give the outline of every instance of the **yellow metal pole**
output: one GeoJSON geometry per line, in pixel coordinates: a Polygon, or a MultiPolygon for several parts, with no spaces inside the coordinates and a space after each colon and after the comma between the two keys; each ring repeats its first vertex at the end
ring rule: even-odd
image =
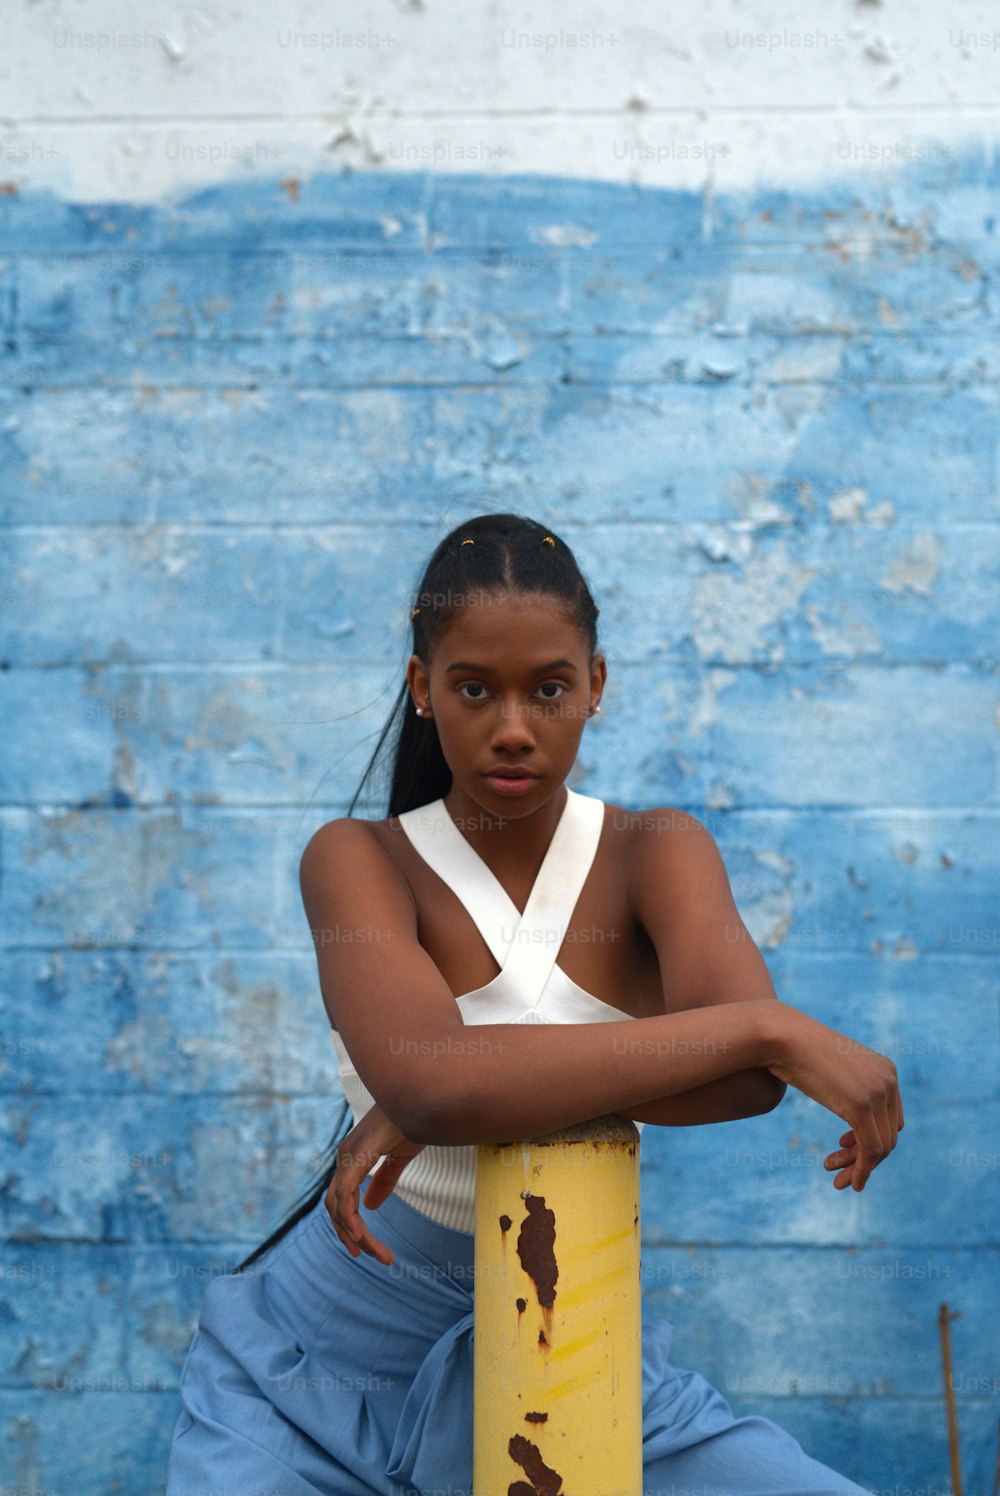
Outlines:
{"type": "Polygon", "coordinates": [[[643,1496],[639,1132],[630,1120],[610,1114],[530,1140],[477,1147],[474,1300],[473,1496],[643,1496]]]}

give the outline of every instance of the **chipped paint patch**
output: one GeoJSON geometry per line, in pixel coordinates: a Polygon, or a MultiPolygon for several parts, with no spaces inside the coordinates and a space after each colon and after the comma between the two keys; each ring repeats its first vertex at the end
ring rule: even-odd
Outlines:
{"type": "Polygon", "coordinates": [[[929,597],[940,568],[940,560],[945,548],[943,540],[935,532],[925,531],[911,537],[881,583],[882,587],[898,595],[907,590],[929,597]]]}
{"type": "Polygon", "coordinates": [[[716,573],[696,578],[692,590],[692,637],[700,655],[705,659],[717,657],[736,663],[744,661],[751,652],[765,652],[772,662],[780,661],[785,653],[781,639],[766,639],[766,630],[780,627],[783,617],[794,611],[819,568],[797,562],[783,544],[773,550],[756,556],[744,566],[742,576],[716,573]]]}
{"type": "Polygon", "coordinates": [[[555,1285],[559,1274],[554,1250],[555,1238],[555,1212],[546,1207],[543,1196],[530,1196],[526,1203],[527,1214],[521,1225],[517,1243],[517,1252],[524,1270],[534,1283],[540,1307],[552,1310],[556,1294],[555,1285]]]}
{"type": "Polygon", "coordinates": [[[530,235],[533,242],[544,243],[560,248],[587,248],[596,243],[599,237],[597,233],[575,224],[568,223],[553,225],[541,226],[530,235]]]}
{"type": "Polygon", "coordinates": [[[804,610],[804,617],[818,645],[825,654],[834,658],[879,653],[883,647],[882,637],[864,621],[849,618],[839,627],[823,616],[817,607],[807,606],[804,610]]]}
{"type": "Polygon", "coordinates": [[[753,541],[751,535],[737,530],[726,523],[692,523],[685,528],[685,536],[689,543],[697,545],[705,556],[713,562],[732,561],[738,563],[745,563],[753,553],[753,541]]]}
{"type": "Polygon", "coordinates": [[[862,487],[851,487],[833,496],[828,502],[827,508],[831,522],[836,525],[852,526],[862,524],[884,528],[895,522],[897,512],[889,499],[870,505],[867,490],[862,487]]]}
{"type": "Polygon", "coordinates": [[[687,725],[688,734],[692,737],[700,737],[705,729],[715,725],[718,719],[716,708],[719,695],[739,681],[739,673],[729,670],[716,668],[707,670],[698,679],[698,695],[687,725]]]}

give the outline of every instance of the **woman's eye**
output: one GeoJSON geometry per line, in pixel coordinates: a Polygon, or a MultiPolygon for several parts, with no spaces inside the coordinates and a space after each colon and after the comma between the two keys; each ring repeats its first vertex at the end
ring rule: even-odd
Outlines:
{"type": "MultiPolygon", "coordinates": [[[[488,693],[482,682],[467,682],[459,687],[459,692],[463,693],[468,690],[485,693],[471,696],[464,696],[464,699],[472,701],[482,701],[488,693]]],[[[569,688],[564,683],[552,681],[544,683],[538,690],[542,692],[547,692],[553,687],[557,689],[560,695],[544,694],[542,700],[552,702],[561,699],[561,694],[566,692],[569,688]]]]}

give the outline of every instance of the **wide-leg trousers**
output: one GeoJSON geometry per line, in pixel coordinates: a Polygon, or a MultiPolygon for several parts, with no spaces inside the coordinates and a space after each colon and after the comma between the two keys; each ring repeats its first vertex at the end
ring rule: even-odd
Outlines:
{"type": "MultiPolygon", "coordinates": [[[[376,1211],[359,1207],[372,1233],[392,1249],[395,1260],[388,1267],[365,1253],[352,1258],[337,1236],[323,1199],[245,1272],[217,1276],[207,1286],[180,1381],[181,1408],[173,1434],[167,1476],[168,1496],[472,1496],[474,1236],[435,1221],[392,1193],[376,1211]]],[[[643,1324],[642,1367],[644,1496],[870,1496],[870,1492],[809,1456],[789,1433],[762,1416],[735,1416],[725,1397],[701,1373],[670,1363],[671,1322],[659,1319],[643,1324]]]]}

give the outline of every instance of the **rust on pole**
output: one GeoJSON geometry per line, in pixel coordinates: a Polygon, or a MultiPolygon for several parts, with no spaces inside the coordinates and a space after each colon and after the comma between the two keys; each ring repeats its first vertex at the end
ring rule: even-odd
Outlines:
{"type": "Polygon", "coordinates": [[[639,1132],[630,1120],[610,1114],[530,1140],[477,1146],[474,1309],[473,1496],[642,1496],[642,1398],[639,1132]]]}

